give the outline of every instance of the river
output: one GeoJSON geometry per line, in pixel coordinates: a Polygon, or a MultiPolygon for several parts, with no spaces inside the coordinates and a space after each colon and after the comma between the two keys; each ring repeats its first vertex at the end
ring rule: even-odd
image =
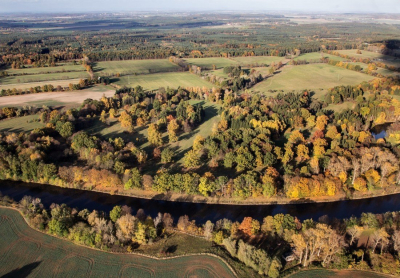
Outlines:
{"type": "Polygon", "coordinates": [[[90,210],[96,209],[96,210],[108,212],[116,205],[126,205],[131,207],[134,214],[140,208],[144,209],[145,213],[153,217],[159,212],[169,212],[174,218],[176,222],[180,215],[188,215],[191,220],[196,220],[196,223],[204,223],[208,220],[214,221],[224,218],[240,221],[247,216],[252,217],[261,221],[266,216],[281,213],[287,213],[297,217],[301,220],[312,218],[316,220],[323,215],[327,215],[331,218],[348,218],[352,216],[360,216],[362,212],[383,213],[389,211],[400,211],[400,194],[365,199],[340,201],[327,203],[313,203],[297,204],[275,205],[226,205],[212,204],[192,203],[151,200],[122,196],[111,195],[103,193],[73,189],[62,188],[54,186],[10,181],[0,181],[0,191],[3,195],[7,195],[17,201],[21,200],[25,195],[40,198],[45,206],[48,207],[53,203],[63,203],[80,210],[86,208],[90,210]]]}

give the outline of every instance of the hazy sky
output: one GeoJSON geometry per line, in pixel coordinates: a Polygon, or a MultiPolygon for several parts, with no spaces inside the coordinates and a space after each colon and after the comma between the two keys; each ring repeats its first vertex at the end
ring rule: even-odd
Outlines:
{"type": "Polygon", "coordinates": [[[292,11],[315,12],[321,11],[330,12],[367,12],[390,13],[400,13],[400,0],[294,0],[195,0],[127,0],[0,0],[0,13],[5,12],[77,12],[100,11],[208,11],[212,10],[265,11],[292,11]]]}

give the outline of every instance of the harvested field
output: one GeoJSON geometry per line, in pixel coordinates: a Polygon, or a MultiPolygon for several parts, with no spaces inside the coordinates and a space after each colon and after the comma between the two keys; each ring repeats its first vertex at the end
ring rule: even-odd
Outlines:
{"type": "Polygon", "coordinates": [[[221,259],[207,255],[196,255],[162,260],[158,260],[134,254],[112,254],[79,246],[67,241],[44,234],[31,229],[17,211],[0,207],[0,262],[0,276],[5,277],[130,277],[234,277],[236,276],[221,259]]]}
{"type": "Polygon", "coordinates": [[[81,104],[84,100],[89,98],[94,99],[100,99],[104,95],[108,97],[113,96],[115,92],[115,90],[107,86],[100,85],[93,87],[78,91],[53,92],[21,95],[9,96],[0,97],[0,107],[11,106],[15,106],[34,105],[40,107],[43,105],[51,106],[68,105],[74,104],[76,106],[81,104]]]}

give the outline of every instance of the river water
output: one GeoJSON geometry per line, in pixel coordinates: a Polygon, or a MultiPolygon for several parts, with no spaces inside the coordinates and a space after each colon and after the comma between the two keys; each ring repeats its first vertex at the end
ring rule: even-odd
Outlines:
{"type": "Polygon", "coordinates": [[[145,213],[153,217],[159,212],[169,212],[174,218],[176,222],[180,215],[188,215],[191,220],[196,220],[196,223],[204,223],[208,220],[214,221],[224,218],[240,221],[247,216],[252,217],[261,221],[266,216],[281,213],[288,213],[302,220],[312,218],[316,220],[323,215],[327,215],[331,218],[348,218],[352,216],[360,216],[362,212],[383,213],[389,211],[400,211],[400,194],[357,200],[350,200],[325,203],[290,204],[284,205],[226,205],[210,204],[192,203],[151,200],[122,196],[111,195],[103,193],[73,189],[62,188],[54,186],[10,181],[0,181],[0,191],[3,195],[7,195],[17,201],[21,200],[25,195],[40,198],[45,206],[48,207],[53,203],[63,203],[80,210],[85,208],[108,212],[116,205],[126,205],[131,207],[134,214],[140,208],[144,209],[145,213]]]}

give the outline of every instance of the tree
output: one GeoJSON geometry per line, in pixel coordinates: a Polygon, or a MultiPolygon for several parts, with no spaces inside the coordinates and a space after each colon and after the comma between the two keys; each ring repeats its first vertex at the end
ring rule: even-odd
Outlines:
{"type": "Polygon", "coordinates": [[[316,128],[317,128],[322,131],[324,130],[326,125],[327,125],[328,121],[329,118],[325,115],[321,115],[317,117],[316,124],[316,128]]]}
{"type": "Polygon", "coordinates": [[[352,245],[354,240],[358,239],[361,235],[364,229],[361,227],[356,225],[354,226],[348,227],[346,231],[347,233],[350,237],[350,241],[349,245],[351,246],[352,245]]]}
{"type": "Polygon", "coordinates": [[[74,125],[70,122],[65,122],[58,131],[62,137],[67,138],[71,136],[73,134],[74,130],[74,125]]]}
{"type": "Polygon", "coordinates": [[[134,131],[133,130],[133,124],[132,117],[125,111],[123,111],[120,116],[118,120],[120,121],[121,125],[121,127],[125,128],[130,132],[134,131]]]}
{"type": "Polygon", "coordinates": [[[122,213],[122,211],[121,206],[114,206],[114,207],[110,212],[110,218],[114,223],[121,217],[122,213]]]}
{"type": "Polygon", "coordinates": [[[398,253],[400,252],[400,231],[396,230],[393,234],[392,236],[393,246],[394,250],[398,253]]]}
{"type": "Polygon", "coordinates": [[[204,237],[208,240],[210,240],[212,238],[214,227],[214,225],[209,219],[204,226],[204,237]]]}
{"type": "Polygon", "coordinates": [[[148,139],[150,144],[154,146],[160,146],[163,144],[162,135],[159,131],[158,128],[159,128],[157,124],[150,124],[148,130],[148,139]]]}
{"type": "Polygon", "coordinates": [[[170,143],[175,142],[178,140],[177,133],[178,128],[179,130],[179,125],[176,119],[172,119],[169,123],[167,127],[169,137],[169,141],[170,143]]]}
{"type": "Polygon", "coordinates": [[[161,153],[161,163],[168,163],[172,162],[172,160],[174,156],[174,151],[172,149],[168,148],[164,148],[162,152],[161,153]]]}
{"type": "Polygon", "coordinates": [[[383,250],[383,249],[389,242],[389,236],[385,229],[386,228],[382,228],[377,230],[372,234],[371,239],[373,244],[372,253],[374,253],[379,243],[381,246],[381,255],[383,250]]]}
{"type": "Polygon", "coordinates": [[[198,167],[200,164],[200,159],[198,153],[193,150],[189,150],[184,156],[184,166],[187,168],[198,167]]]}
{"type": "Polygon", "coordinates": [[[142,186],[141,182],[142,178],[138,169],[137,168],[133,168],[132,170],[131,168],[130,176],[131,176],[129,180],[125,183],[124,188],[127,189],[138,188],[142,188],[142,186]]]}

